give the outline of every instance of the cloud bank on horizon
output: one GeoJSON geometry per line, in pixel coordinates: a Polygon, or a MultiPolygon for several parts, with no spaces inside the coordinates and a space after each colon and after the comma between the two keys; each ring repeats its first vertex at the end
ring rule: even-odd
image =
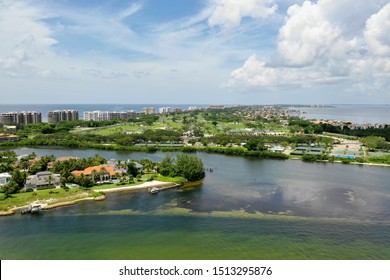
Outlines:
{"type": "Polygon", "coordinates": [[[313,1],[291,0],[161,0],[67,1],[0,0],[0,95],[6,103],[237,103],[390,103],[390,3],[386,0],[323,0],[313,1]]]}

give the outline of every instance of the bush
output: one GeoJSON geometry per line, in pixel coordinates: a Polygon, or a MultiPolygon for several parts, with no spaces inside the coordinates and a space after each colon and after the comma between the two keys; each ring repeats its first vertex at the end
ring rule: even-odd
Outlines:
{"type": "Polygon", "coordinates": [[[305,154],[302,156],[302,160],[306,162],[314,162],[318,160],[318,157],[315,155],[308,154],[305,154]]]}

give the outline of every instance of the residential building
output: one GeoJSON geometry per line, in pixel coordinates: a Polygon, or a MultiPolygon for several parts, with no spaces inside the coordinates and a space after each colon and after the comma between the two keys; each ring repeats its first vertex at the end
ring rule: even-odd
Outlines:
{"type": "Polygon", "coordinates": [[[15,142],[20,140],[20,137],[15,135],[9,134],[0,134],[0,142],[15,142]]]}
{"type": "Polygon", "coordinates": [[[56,163],[61,162],[73,160],[75,161],[80,159],[79,157],[69,156],[63,156],[65,157],[60,157],[55,160],[54,162],[50,162],[48,163],[47,168],[50,169],[54,168],[56,165],[56,163]]]}
{"type": "Polygon", "coordinates": [[[48,122],[51,123],[58,123],[64,121],[71,121],[78,120],[79,118],[79,112],[75,110],[56,110],[48,112],[48,122]]]}
{"type": "Polygon", "coordinates": [[[170,112],[170,107],[163,107],[159,108],[159,114],[165,114],[170,112]]]}
{"type": "Polygon", "coordinates": [[[173,113],[178,113],[182,112],[182,109],[180,108],[175,107],[174,109],[173,107],[173,113]]]}
{"type": "Polygon", "coordinates": [[[25,190],[32,189],[44,189],[50,187],[60,187],[60,174],[53,174],[52,172],[46,171],[41,171],[43,172],[39,172],[34,175],[28,176],[25,186],[25,190]]]}
{"type": "Polygon", "coordinates": [[[117,167],[113,165],[103,165],[105,164],[101,165],[89,167],[83,170],[77,170],[70,172],[75,176],[79,176],[83,175],[92,179],[96,182],[98,181],[101,182],[109,181],[125,172],[122,169],[117,167]]]}
{"type": "Polygon", "coordinates": [[[20,112],[18,118],[19,116],[19,124],[38,124],[42,122],[42,113],[40,112],[26,111],[28,112],[20,112]]]}
{"type": "Polygon", "coordinates": [[[146,114],[155,114],[155,107],[145,107],[143,108],[141,113],[146,114]]]}
{"type": "Polygon", "coordinates": [[[130,111],[113,112],[109,112],[109,120],[119,119],[120,120],[126,120],[133,117],[137,115],[137,114],[134,110],[130,110],[130,111]]]}
{"type": "Polygon", "coordinates": [[[12,176],[8,173],[0,173],[0,188],[1,190],[3,186],[9,183],[10,183],[12,176]]]}
{"type": "Polygon", "coordinates": [[[109,111],[90,111],[84,112],[84,120],[89,121],[89,120],[98,121],[112,120],[117,119],[122,120],[126,120],[130,118],[134,117],[138,114],[133,110],[128,110],[130,111],[122,111],[118,112],[114,111],[113,112],[109,111]]]}
{"type": "Polygon", "coordinates": [[[210,106],[206,109],[215,110],[221,110],[225,108],[225,106],[223,105],[214,105],[210,106]]]}
{"type": "Polygon", "coordinates": [[[42,114],[39,112],[29,111],[25,111],[23,112],[10,112],[1,114],[0,119],[0,123],[5,124],[37,124],[42,122],[42,114]]]}
{"type": "Polygon", "coordinates": [[[18,113],[16,112],[8,112],[6,113],[2,113],[0,117],[0,122],[3,124],[18,124],[18,113]]]}
{"type": "Polygon", "coordinates": [[[109,117],[109,112],[107,111],[86,111],[83,116],[85,121],[103,121],[110,120],[109,117]]]}

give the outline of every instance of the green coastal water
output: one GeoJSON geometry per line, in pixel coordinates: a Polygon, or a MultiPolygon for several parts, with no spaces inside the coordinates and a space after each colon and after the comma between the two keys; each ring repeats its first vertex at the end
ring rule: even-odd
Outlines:
{"type": "MultiPolygon", "coordinates": [[[[39,216],[25,216],[17,215],[0,218],[0,259],[7,259],[390,259],[390,169],[382,167],[366,167],[335,164],[313,164],[296,161],[261,160],[199,153],[206,166],[215,168],[213,173],[208,172],[202,185],[185,189],[174,189],[151,195],[145,192],[111,194],[106,201],[80,203],[74,206],[47,211],[39,216]]],[[[165,154],[122,153],[90,150],[83,151],[67,150],[35,149],[38,156],[44,154],[89,156],[98,153],[107,158],[149,158],[153,160],[160,160],[165,154]]],[[[16,151],[21,154],[31,150],[21,149],[16,151]]]]}

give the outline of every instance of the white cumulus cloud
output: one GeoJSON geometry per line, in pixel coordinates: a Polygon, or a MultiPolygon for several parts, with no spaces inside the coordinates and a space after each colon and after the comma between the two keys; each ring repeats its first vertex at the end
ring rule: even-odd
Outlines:
{"type": "Polygon", "coordinates": [[[220,26],[228,28],[234,27],[240,25],[242,18],[249,17],[255,19],[263,19],[268,17],[274,14],[277,10],[277,6],[273,0],[211,0],[212,12],[208,20],[209,26],[220,26]]]}
{"type": "Polygon", "coordinates": [[[390,55],[390,4],[388,4],[381,9],[378,13],[374,14],[368,19],[366,23],[366,27],[364,32],[365,38],[370,50],[377,55],[390,55]]]}
{"type": "Polygon", "coordinates": [[[329,51],[339,37],[341,33],[340,29],[327,21],[320,6],[307,1],[305,1],[302,6],[294,5],[288,9],[288,18],[285,24],[280,30],[280,40],[278,44],[278,50],[281,56],[285,59],[288,64],[293,65],[300,66],[313,63],[315,59],[329,51]]]}
{"type": "Polygon", "coordinates": [[[271,88],[290,86],[305,87],[311,87],[326,84],[350,83],[346,85],[355,89],[362,88],[361,83],[367,84],[364,88],[379,90],[390,86],[385,80],[390,77],[390,15],[390,4],[385,5],[387,1],[379,0],[368,1],[342,0],[336,2],[329,0],[321,0],[317,2],[305,1],[300,5],[295,4],[289,8],[283,25],[279,30],[276,53],[271,58],[258,60],[256,56],[252,56],[239,68],[231,72],[230,80],[226,83],[228,87],[246,86],[250,87],[271,88]],[[349,25],[346,19],[350,17],[346,11],[353,13],[354,19],[353,23],[349,25]],[[353,84],[360,84],[359,88],[353,84]]]}

